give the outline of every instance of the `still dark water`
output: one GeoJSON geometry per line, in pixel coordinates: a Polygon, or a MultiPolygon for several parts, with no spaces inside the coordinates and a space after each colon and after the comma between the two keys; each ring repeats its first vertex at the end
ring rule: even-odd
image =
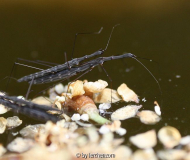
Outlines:
{"type": "MultiPolygon", "coordinates": [[[[150,70],[158,80],[162,89],[162,98],[160,95],[159,89],[155,81],[143,67],[133,59],[124,59],[125,64],[120,60],[106,62],[104,66],[113,81],[113,88],[116,89],[121,83],[125,83],[139,95],[140,99],[145,97],[147,101],[142,103],[144,109],[154,109],[154,99],[161,105],[162,115],[162,121],[155,125],[144,125],[137,119],[133,118],[122,122],[122,127],[127,128],[126,140],[130,136],[154,128],[157,130],[166,125],[170,125],[179,129],[182,135],[186,135],[190,134],[189,119],[189,105],[188,100],[190,96],[189,82],[190,78],[189,72],[190,66],[190,7],[188,2],[167,1],[167,3],[163,1],[142,3],[132,3],[121,1],[96,1],[92,2],[88,1],[77,1],[67,2],[56,1],[51,3],[35,2],[24,3],[20,2],[16,3],[0,2],[0,80],[9,75],[14,62],[18,57],[31,60],[42,60],[61,64],[65,62],[64,53],[66,50],[69,60],[71,55],[75,33],[80,32],[91,32],[98,31],[101,27],[105,27],[100,35],[79,35],[76,43],[74,57],[79,57],[93,52],[101,48],[105,48],[111,30],[114,25],[119,23],[122,24],[115,29],[108,48],[103,56],[108,56],[122,54],[126,52],[130,52],[140,57],[144,57],[159,62],[156,63],[145,60],[141,60],[150,70]],[[132,69],[127,73],[126,69],[132,69]],[[175,77],[180,74],[180,78],[175,77]]],[[[25,95],[28,86],[27,82],[19,84],[12,80],[7,91],[11,95],[25,95]]],[[[109,81],[105,74],[96,67],[93,71],[81,78],[94,81],[100,79],[109,81]]],[[[27,74],[35,72],[36,70],[18,66],[13,74],[16,79],[27,74]]],[[[32,87],[34,91],[30,94],[30,98],[48,85],[32,87]]],[[[32,120],[22,115],[21,119],[26,122],[20,128],[28,124],[37,123],[32,120]]],[[[4,134],[0,139],[0,143],[7,143],[8,136],[4,134]]],[[[0,90],[5,90],[6,80],[0,82],[0,90]]],[[[113,110],[126,104],[122,103],[114,106],[113,110]]],[[[9,113],[4,116],[10,116],[14,114],[9,113]]]]}

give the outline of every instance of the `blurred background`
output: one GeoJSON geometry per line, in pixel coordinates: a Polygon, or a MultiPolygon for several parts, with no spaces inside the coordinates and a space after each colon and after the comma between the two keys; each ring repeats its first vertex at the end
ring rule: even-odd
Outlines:
{"type": "MultiPolygon", "coordinates": [[[[190,3],[186,0],[180,1],[174,0],[163,1],[165,0],[129,1],[98,0],[94,1],[82,0],[62,1],[63,0],[46,1],[41,0],[25,1],[19,0],[15,1],[7,0],[5,1],[0,1],[0,58],[0,79],[10,75],[13,64],[17,58],[22,58],[30,60],[39,60],[57,63],[61,64],[65,62],[64,52],[67,52],[68,61],[71,57],[75,33],[80,32],[96,32],[102,27],[104,28],[100,35],[79,35],[76,42],[74,57],[78,57],[93,53],[95,51],[106,46],[112,27],[116,24],[122,24],[114,30],[109,46],[103,56],[108,56],[122,54],[128,52],[132,53],[140,57],[148,58],[157,62],[139,59],[154,75],[160,83],[162,91],[161,97],[158,86],[154,79],[150,75],[139,63],[132,59],[118,60],[107,62],[103,65],[113,81],[113,89],[116,89],[121,83],[125,83],[138,94],[141,101],[144,97],[147,102],[141,102],[143,109],[155,110],[153,103],[156,99],[161,106],[162,112],[162,121],[155,125],[151,126],[141,124],[137,118],[130,119],[123,122],[122,126],[126,128],[128,132],[126,137],[154,128],[157,130],[166,125],[170,125],[179,129],[182,135],[186,135],[190,133],[189,120],[189,108],[188,99],[190,95],[188,84],[190,79],[189,71],[190,63],[190,43],[190,3]]],[[[2,80],[0,84],[1,90],[5,90],[11,95],[25,95],[28,87],[28,83],[18,83],[12,79],[7,90],[6,87],[6,80],[2,80]]],[[[104,72],[97,68],[79,79],[86,79],[93,81],[100,79],[106,80],[110,83],[104,72]]],[[[14,77],[18,78],[31,73],[36,72],[36,70],[20,66],[17,66],[13,73],[14,77]]],[[[31,87],[33,91],[30,95],[30,99],[41,90],[50,86],[48,85],[40,85],[31,87]]],[[[112,111],[127,104],[121,103],[113,106],[112,111]]],[[[33,123],[33,120],[23,117],[26,123],[24,125],[33,123]]],[[[45,69],[47,67],[26,63],[25,64],[31,65],[45,69]]],[[[10,116],[10,112],[5,116],[10,116]]]]}

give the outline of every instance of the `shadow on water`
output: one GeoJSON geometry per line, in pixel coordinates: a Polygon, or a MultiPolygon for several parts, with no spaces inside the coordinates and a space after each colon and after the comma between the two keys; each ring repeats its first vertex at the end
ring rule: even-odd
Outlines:
{"type": "MultiPolygon", "coordinates": [[[[141,60],[150,70],[159,81],[162,89],[163,94],[161,98],[159,89],[155,81],[143,67],[133,59],[126,59],[124,64],[119,60],[107,62],[104,66],[109,74],[113,81],[113,88],[116,89],[121,83],[125,83],[137,93],[141,99],[145,97],[147,101],[142,103],[144,109],[149,109],[153,110],[154,105],[153,103],[156,99],[161,105],[161,100],[163,101],[162,106],[162,121],[155,126],[149,126],[141,124],[138,119],[133,119],[127,120],[121,125],[129,131],[126,137],[154,128],[159,129],[165,125],[170,125],[179,129],[182,135],[186,135],[190,133],[189,122],[189,109],[187,101],[190,95],[188,84],[190,79],[188,74],[190,53],[189,55],[190,45],[189,44],[190,34],[189,30],[190,26],[190,13],[189,8],[185,1],[181,2],[175,1],[162,1],[136,4],[132,2],[108,2],[110,3],[98,1],[94,2],[85,1],[82,3],[75,0],[71,2],[65,2],[57,1],[53,4],[49,2],[45,4],[41,1],[37,1],[25,3],[21,1],[17,3],[0,2],[0,53],[1,79],[9,74],[14,61],[19,57],[31,60],[40,60],[58,63],[65,63],[64,56],[65,51],[71,56],[72,47],[75,33],[80,32],[89,32],[98,31],[101,27],[105,27],[100,35],[80,35],[77,40],[75,50],[74,57],[79,57],[105,47],[110,32],[113,25],[120,23],[121,25],[115,29],[108,50],[103,54],[106,56],[121,54],[126,52],[130,52],[140,57],[145,57],[157,61],[160,65],[146,60],[141,60]]],[[[8,91],[9,95],[25,95],[28,86],[28,83],[17,83],[12,79],[8,91]]],[[[95,68],[93,71],[83,77],[82,79],[94,80],[101,79],[109,81],[104,73],[95,68]]],[[[35,70],[19,66],[17,66],[14,77],[19,78],[24,75],[35,72],[35,70]]],[[[31,93],[30,98],[38,92],[48,86],[34,86],[33,89],[35,93],[31,93]]],[[[24,125],[34,123],[31,119],[24,117],[24,125]]],[[[5,88],[6,81],[0,83],[2,91],[5,88]]],[[[123,103],[114,107],[114,109],[123,106],[123,103]]],[[[1,143],[6,143],[4,134],[1,143]]]]}

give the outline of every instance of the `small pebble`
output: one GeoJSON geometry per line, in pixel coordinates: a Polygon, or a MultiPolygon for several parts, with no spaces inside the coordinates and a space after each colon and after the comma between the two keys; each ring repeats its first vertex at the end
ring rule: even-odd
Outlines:
{"type": "Polygon", "coordinates": [[[66,98],[65,100],[65,96],[56,96],[56,100],[62,103],[65,102],[66,98]]]}
{"type": "Polygon", "coordinates": [[[19,134],[19,132],[14,132],[16,133],[12,132],[12,135],[15,136],[19,134]]]}
{"type": "Polygon", "coordinates": [[[138,111],[142,106],[143,105],[129,105],[118,109],[114,112],[112,113],[111,118],[113,120],[123,120],[128,119],[135,116],[138,111]]]}
{"type": "Polygon", "coordinates": [[[182,137],[179,143],[182,145],[185,145],[190,144],[190,135],[187,136],[183,137],[182,137]]]}
{"type": "Polygon", "coordinates": [[[18,99],[22,99],[25,100],[24,96],[17,96],[18,99]]]}
{"type": "Polygon", "coordinates": [[[73,114],[73,116],[71,118],[72,121],[76,121],[80,120],[80,114],[73,114]]]}
{"type": "Polygon", "coordinates": [[[160,121],[161,119],[155,112],[148,110],[142,110],[142,111],[137,113],[137,116],[140,117],[140,121],[145,124],[154,124],[160,121]]]}
{"type": "Polygon", "coordinates": [[[134,145],[142,149],[146,149],[154,147],[157,143],[157,139],[155,130],[151,130],[144,133],[141,133],[131,137],[129,139],[134,145]]]}
{"type": "Polygon", "coordinates": [[[20,137],[17,137],[17,138],[12,141],[12,142],[8,144],[7,149],[10,151],[20,153],[24,152],[28,150],[32,147],[33,147],[34,143],[34,141],[30,139],[24,139],[20,137]]]}
{"type": "Polygon", "coordinates": [[[63,93],[64,91],[64,86],[60,83],[55,86],[55,91],[59,94],[63,93]]]}
{"type": "Polygon", "coordinates": [[[175,128],[170,126],[168,126],[161,128],[158,132],[158,137],[162,144],[167,148],[172,148],[176,146],[180,143],[181,137],[181,135],[179,131],[175,128]]]}
{"type": "Polygon", "coordinates": [[[1,103],[0,106],[0,114],[3,114],[9,111],[9,109],[3,105],[1,103]]]}
{"type": "Polygon", "coordinates": [[[141,100],[144,102],[148,101],[144,98],[141,100]]]}
{"type": "Polygon", "coordinates": [[[120,135],[121,136],[125,135],[127,132],[125,128],[120,128],[116,130],[116,133],[120,135]]]}
{"type": "Polygon", "coordinates": [[[161,111],[159,106],[155,106],[154,109],[157,115],[161,116],[161,111]]]}
{"type": "Polygon", "coordinates": [[[176,75],[176,78],[181,78],[181,75],[176,75]]]}
{"type": "MultiPolygon", "coordinates": [[[[170,149],[166,150],[161,150],[157,152],[157,155],[160,159],[165,160],[182,160],[182,159],[184,160],[184,159],[186,155],[187,154],[184,150],[178,149],[170,149]]],[[[185,159],[186,160],[187,160],[189,159],[185,159]]]]}
{"type": "Polygon", "coordinates": [[[111,106],[111,104],[109,103],[103,103],[99,105],[99,109],[105,110],[110,108],[111,106]]]}
{"type": "Polygon", "coordinates": [[[110,129],[104,125],[100,127],[102,128],[99,129],[99,131],[101,134],[106,134],[110,132],[110,129]]]}
{"type": "Polygon", "coordinates": [[[0,144],[0,158],[5,152],[6,154],[6,149],[4,148],[2,144],[0,144]]]}
{"type": "Polygon", "coordinates": [[[89,115],[87,114],[82,114],[80,117],[80,119],[84,121],[88,121],[89,119],[89,115]]]}
{"type": "Polygon", "coordinates": [[[84,88],[85,92],[99,93],[100,92],[108,86],[108,83],[107,82],[102,80],[99,80],[95,82],[85,82],[84,84],[84,88]]]}
{"type": "Polygon", "coordinates": [[[7,122],[6,126],[10,129],[20,126],[22,124],[22,120],[21,120],[16,116],[12,116],[14,117],[9,117],[7,118],[7,122]]]}
{"type": "Polygon", "coordinates": [[[6,128],[7,121],[4,117],[0,117],[0,134],[4,133],[4,132],[6,128]]]}

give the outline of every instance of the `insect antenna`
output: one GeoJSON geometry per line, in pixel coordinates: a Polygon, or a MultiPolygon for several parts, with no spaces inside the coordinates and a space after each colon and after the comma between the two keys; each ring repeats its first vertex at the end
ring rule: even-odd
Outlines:
{"type": "Polygon", "coordinates": [[[144,67],[154,79],[156,82],[159,88],[159,90],[162,97],[162,92],[161,87],[158,81],[151,71],[140,61],[137,59],[138,57],[137,58],[133,57],[130,57],[134,59],[144,67]]]}
{"type": "Polygon", "coordinates": [[[136,58],[147,60],[158,64],[159,66],[159,62],[158,62],[154,60],[142,57],[137,56],[139,57],[136,58]]]}

